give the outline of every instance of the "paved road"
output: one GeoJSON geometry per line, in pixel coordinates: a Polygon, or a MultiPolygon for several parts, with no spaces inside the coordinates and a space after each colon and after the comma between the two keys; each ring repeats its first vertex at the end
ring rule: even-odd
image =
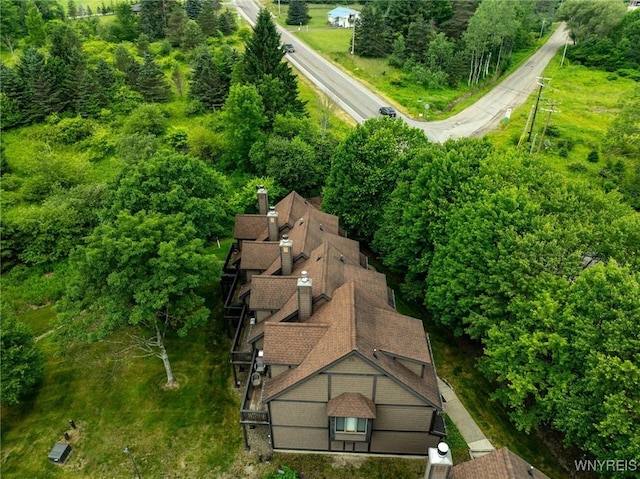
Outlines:
{"type": "MultiPolygon", "coordinates": [[[[422,122],[400,115],[411,126],[422,129],[430,140],[442,142],[450,138],[457,138],[471,136],[481,136],[498,124],[508,108],[514,108],[523,103],[536,87],[536,77],[541,76],[544,69],[559,48],[565,43],[567,34],[564,25],[557,29],[546,44],[540,49],[521,67],[475,104],[451,118],[442,121],[422,122]]],[[[278,26],[283,42],[295,44],[296,52],[287,55],[287,60],[356,121],[360,123],[371,117],[379,117],[379,107],[389,102],[325,59],[284,28],[278,26]]],[[[234,0],[231,4],[237,8],[239,13],[253,26],[261,7],[253,0],[234,0]]]]}

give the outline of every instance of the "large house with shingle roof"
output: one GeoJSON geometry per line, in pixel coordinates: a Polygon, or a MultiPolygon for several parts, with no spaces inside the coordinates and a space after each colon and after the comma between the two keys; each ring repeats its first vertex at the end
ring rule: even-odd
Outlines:
{"type": "Polygon", "coordinates": [[[258,190],[259,215],[237,215],[234,233],[236,241],[227,257],[223,277],[226,316],[237,324],[231,356],[237,385],[236,367],[250,371],[245,387],[241,415],[242,427],[268,426],[273,450],[283,450],[383,453],[423,455],[445,435],[440,394],[430,346],[421,321],[396,312],[393,291],[387,287],[385,276],[371,269],[357,242],[345,237],[335,216],[322,212],[294,192],[272,207],[268,205],[268,193],[262,188],[258,190]]]}

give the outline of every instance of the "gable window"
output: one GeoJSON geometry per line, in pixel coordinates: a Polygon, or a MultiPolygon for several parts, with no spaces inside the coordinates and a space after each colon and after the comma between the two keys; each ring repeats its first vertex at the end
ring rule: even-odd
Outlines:
{"type": "Polygon", "coordinates": [[[335,432],[340,433],[351,433],[362,434],[366,432],[367,419],[363,418],[359,418],[349,417],[346,418],[342,417],[336,417],[335,422],[335,432]]]}

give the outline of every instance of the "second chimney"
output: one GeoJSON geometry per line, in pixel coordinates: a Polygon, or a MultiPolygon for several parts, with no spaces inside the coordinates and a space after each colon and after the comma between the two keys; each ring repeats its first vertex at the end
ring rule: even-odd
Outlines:
{"type": "Polygon", "coordinates": [[[268,211],[268,193],[264,186],[265,185],[260,185],[257,191],[258,202],[259,214],[262,215],[266,215],[268,211]]]}
{"type": "Polygon", "coordinates": [[[278,241],[279,235],[278,217],[278,213],[275,209],[275,207],[270,207],[268,212],[267,217],[268,237],[269,241],[278,241]]]}
{"type": "Polygon", "coordinates": [[[281,266],[281,273],[283,276],[287,276],[291,275],[293,267],[293,253],[292,249],[293,243],[289,238],[288,235],[283,235],[282,239],[279,245],[280,250],[281,266]]]}
{"type": "Polygon", "coordinates": [[[312,280],[308,276],[307,271],[302,271],[300,277],[297,282],[298,306],[298,312],[300,321],[304,321],[310,317],[312,313],[312,280]]]}

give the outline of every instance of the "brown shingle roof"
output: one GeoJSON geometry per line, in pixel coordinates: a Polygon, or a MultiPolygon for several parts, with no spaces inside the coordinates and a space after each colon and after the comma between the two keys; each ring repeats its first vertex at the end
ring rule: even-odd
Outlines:
{"type": "Polygon", "coordinates": [[[338,234],[339,219],[335,216],[321,211],[297,193],[293,191],[279,202],[275,207],[279,215],[279,225],[282,227],[287,226],[292,229],[293,223],[307,214],[309,214],[323,225],[326,231],[336,234],[338,234]]]}
{"type": "MultiPolygon", "coordinates": [[[[426,338],[419,320],[401,315],[377,297],[359,287],[355,281],[350,281],[334,291],[332,300],[317,309],[307,323],[325,324],[329,326],[328,332],[320,338],[297,368],[287,371],[265,383],[264,400],[268,401],[275,396],[355,351],[373,364],[435,406],[441,407],[440,396],[426,338]],[[385,348],[392,349],[399,355],[426,364],[428,373],[425,378],[420,378],[399,362],[379,352],[374,357],[374,348],[382,352],[385,348]],[[394,337],[388,338],[382,337],[388,333],[388,326],[384,323],[391,323],[407,334],[401,341],[394,337]]],[[[271,330],[265,329],[265,344],[275,342],[278,338],[269,338],[271,330]]]]}
{"type": "Polygon", "coordinates": [[[280,310],[290,299],[292,295],[296,296],[297,286],[297,277],[285,276],[270,276],[254,275],[251,282],[252,286],[249,304],[250,309],[255,310],[280,310]]]}
{"type": "Polygon", "coordinates": [[[352,417],[372,419],[376,419],[376,410],[375,403],[371,400],[358,393],[344,393],[328,401],[327,406],[327,416],[334,417],[352,417]]]}
{"type": "Polygon", "coordinates": [[[549,479],[549,477],[536,469],[531,470],[532,475],[528,474],[531,467],[528,463],[505,447],[480,457],[457,465],[452,468],[449,479],[549,479]]]}
{"type": "Polygon", "coordinates": [[[234,239],[239,240],[254,240],[267,235],[267,224],[265,215],[236,215],[234,231],[234,239]]]}
{"type": "MultiPolygon", "coordinates": [[[[349,281],[354,281],[372,293],[384,302],[388,302],[388,289],[386,285],[386,277],[382,274],[359,266],[357,252],[352,250],[345,254],[332,244],[325,242],[312,252],[308,260],[296,263],[292,276],[300,276],[301,271],[306,270],[312,281],[312,295],[316,301],[320,298],[331,298],[335,289],[349,281]]],[[[288,319],[296,314],[298,308],[296,295],[292,293],[291,298],[281,307],[279,311],[265,321],[269,322],[278,322],[288,319]]],[[[260,288],[274,288],[269,283],[269,278],[277,278],[277,276],[269,276],[269,269],[259,276],[255,276],[251,278],[265,278],[258,288],[252,281],[251,294],[264,295],[260,288]]],[[[248,338],[250,342],[254,341],[264,334],[264,321],[253,327],[248,338]]],[[[350,244],[345,243],[341,246],[351,247],[350,244]]]]}
{"type": "Polygon", "coordinates": [[[300,364],[308,353],[328,330],[328,326],[322,324],[300,323],[269,323],[264,325],[266,331],[264,347],[264,360],[266,364],[277,364],[296,365],[300,364]]]}
{"type": "Polygon", "coordinates": [[[264,271],[275,261],[279,261],[279,242],[267,242],[243,241],[240,265],[240,268],[246,270],[257,270],[264,271]]]}

